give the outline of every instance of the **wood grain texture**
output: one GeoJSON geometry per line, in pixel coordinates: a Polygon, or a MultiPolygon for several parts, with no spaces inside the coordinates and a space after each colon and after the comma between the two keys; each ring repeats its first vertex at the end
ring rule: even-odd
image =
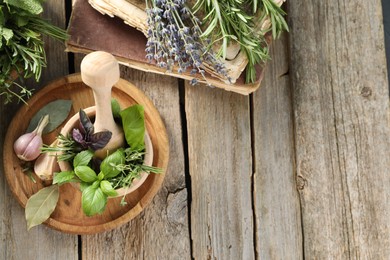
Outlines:
{"type": "Polygon", "coordinates": [[[309,259],[387,259],[390,254],[390,224],[389,220],[390,208],[390,174],[390,136],[389,97],[385,56],[381,5],[380,0],[368,1],[361,0],[351,1],[303,1],[291,0],[288,9],[291,32],[291,76],[293,85],[297,173],[301,198],[305,256],[309,259]]]}
{"type": "Polygon", "coordinates": [[[256,224],[256,251],[259,259],[303,259],[300,210],[299,200],[295,178],[295,163],[291,93],[288,71],[287,35],[285,33],[279,40],[274,42],[270,52],[272,59],[268,64],[265,72],[264,85],[253,96],[253,113],[254,151],[255,159],[254,192],[256,224]]]}
{"type": "MultiPolygon", "coordinates": [[[[0,230],[2,241],[0,244],[0,259],[42,259],[46,258],[59,259],[78,259],[78,248],[77,237],[59,233],[44,226],[37,227],[27,232],[27,227],[24,215],[24,211],[12,195],[9,189],[4,176],[3,167],[0,167],[0,217],[1,221],[0,230]]],[[[29,80],[28,85],[36,90],[44,86],[47,82],[67,73],[67,60],[67,56],[64,52],[64,45],[47,41],[45,47],[47,53],[48,67],[43,70],[41,80],[38,84],[29,80]]],[[[60,1],[49,1],[44,5],[45,17],[51,17],[51,21],[57,25],[63,28],[65,27],[65,12],[63,3],[60,1]]],[[[4,137],[8,126],[18,106],[14,104],[5,106],[1,102],[0,107],[0,119],[1,123],[0,138],[0,153],[2,159],[3,157],[3,151],[4,137]]]]}
{"type": "Polygon", "coordinates": [[[185,103],[188,131],[188,143],[189,165],[192,187],[191,224],[193,247],[193,258],[198,259],[254,259],[253,220],[251,187],[252,169],[249,98],[217,89],[213,89],[203,86],[186,86],[185,103]]]}
{"type": "Polygon", "coordinates": [[[138,71],[127,68],[122,68],[121,76],[128,80],[141,89],[150,97],[159,111],[167,128],[170,145],[170,161],[163,186],[152,202],[141,214],[126,225],[113,231],[91,236],[82,236],[82,258],[87,259],[190,259],[190,241],[188,224],[187,191],[185,184],[183,147],[178,88],[177,79],[138,71]]]}

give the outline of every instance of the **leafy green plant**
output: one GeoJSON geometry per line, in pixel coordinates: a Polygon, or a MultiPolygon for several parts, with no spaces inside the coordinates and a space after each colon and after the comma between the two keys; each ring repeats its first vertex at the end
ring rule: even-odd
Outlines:
{"type": "Polygon", "coordinates": [[[11,102],[15,98],[22,101],[31,96],[32,90],[27,88],[21,83],[24,79],[33,77],[37,82],[40,79],[42,70],[46,65],[46,56],[42,36],[45,35],[62,41],[66,39],[67,35],[65,31],[53,25],[48,21],[44,20],[40,15],[43,11],[42,0],[27,0],[23,1],[17,0],[0,0],[0,33],[1,37],[0,42],[0,94],[3,98],[5,103],[11,102]]]}
{"type": "Polygon", "coordinates": [[[68,182],[75,181],[80,182],[80,186],[82,191],[82,209],[87,216],[91,216],[103,212],[107,203],[108,197],[117,195],[117,193],[109,181],[110,177],[114,177],[121,172],[112,165],[122,164],[125,162],[123,149],[119,149],[104,159],[101,165],[99,173],[96,173],[89,165],[94,155],[92,151],[88,150],[78,153],[75,157],[73,163],[73,171],[67,171],[61,172],[55,175],[52,183],[60,185],[68,182]]]}

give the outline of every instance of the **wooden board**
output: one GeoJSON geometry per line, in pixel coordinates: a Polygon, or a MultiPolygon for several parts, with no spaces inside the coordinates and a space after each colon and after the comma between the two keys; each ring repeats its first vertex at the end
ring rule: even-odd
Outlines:
{"type": "MultiPolygon", "coordinates": [[[[140,90],[125,80],[120,80],[113,88],[112,97],[117,99],[123,109],[134,104],[142,104],[145,110],[145,124],[153,144],[153,165],[162,169],[164,174],[150,174],[144,184],[134,192],[126,196],[126,206],[119,205],[122,198],[115,198],[109,199],[106,209],[103,214],[90,217],[85,216],[81,209],[81,192],[71,185],[67,184],[60,186],[60,197],[56,209],[46,223],[50,227],[67,233],[88,234],[109,230],[124,224],[140,213],[151,201],[160,188],[164,178],[169,156],[169,147],[165,128],[158,113],[153,104],[140,90]]],[[[13,150],[13,143],[26,129],[31,118],[38,110],[51,101],[59,99],[68,99],[72,100],[71,116],[81,109],[94,105],[92,90],[81,82],[80,74],[73,74],[53,82],[39,92],[30,99],[27,106],[23,106],[18,112],[10,124],[4,145],[4,156],[5,174],[11,190],[24,208],[28,198],[46,184],[39,182],[35,185],[22,171],[22,167],[13,150]]],[[[45,143],[50,144],[57,136],[60,127],[57,131],[52,132],[43,137],[45,143]]]]}
{"type": "Polygon", "coordinates": [[[271,47],[270,54],[274,58],[268,64],[262,88],[253,95],[253,127],[254,171],[254,211],[256,223],[256,250],[258,259],[303,259],[302,234],[299,197],[297,190],[295,170],[295,160],[293,132],[293,119],[291,99],[291,90],[289,82],[289,72],[287,43],[288,39],[287,34],[283,34],[280,40],[271,47]]]}
{"type": "MultiPolygon", "coordinates": [[[[302,1],[290,0],[288,9],[291,32],[288,37],[289,48],[289,74],[285,72],[286,64],[280,61],[270,67],[263,86],[253,97],[253,113],[238,123],[232,119],[247,112],[238,112],[237,107],[248,106],[247,98],[237,98],[233,93],[215,94],[222,91],[200,86],[187,86],[185,99],[179,99],[177,78],[148,73],[123,67],[121,76],[143,89],[156,105],[166,126],[170,142],[171,157],[162,188],[143,212],[126,224],[116,229],[98,234],[77,236],[60,233],[42,225],[27,232],[23,210],[11,193],[3,173],[3,164],[0,168],[0,230],[2,241],[0,245],[0,259],[197,259],[209,255],[219,259],[229,258],[240,259],[243,232],[240,227],[243,211],[247,214],[248,206],[239,207],[236,202],[229,204],[221,203],[232,199],[229,186],[222,186],[234,180],[234,176],[248,172],[246,168],[248,148],[238,147],[238,143],[252,134],[253,146],[253,184],[256,188],[256,194],[252,194],[253,230],[248,226],[247,233],[253,233],[253,240],[247,242],[256,259],[347,259],[387,259],[390,254],[389,209],[389,96],[382,36],[380,1],[302,1]],[[301,208],[295,204],[290,169],[292,162],[301,208]],[[202,188],[206,176],[216,181],[213,187],[202,188]],[[225,166],[220,162],[235,152],[235,161],[225,166]],[[301,233],[293,233],[299,228],[294,210],[301,213],[301,233]],[[208,193],[211,203],[207,206],[198,202],[208,193]],[[189,158],[195,159],[186,172],[185,161],[187,151],[189,158]],[[220,147],[220,140],[234,147],[235,151],[220,147]],[[186,125],[192,126],[189,134],[190,146],[186,142],[186,125]],[[290,104],[292,111],[292,125],[286,113],[290,104]],[[192,183],[183,181],[191,169],[192,183]],[[294,160],[290,159],[292,141],[294,146],[294,160]],[[197,108],[210,113],[203,114],[195,112],[197,108]],[[211,134],[217,141],[210,145],[211,134]],[[238,153],[245,153],[245,158],[239,158],[238,153]],[[202,101],[211,94],[213,98],[202,101]],[[241,126],[247,130],[236,131],[241,126]],[[206,138],[202,139],[202,129],[206,138]]],[[[50,44],[49,67],[44,70],[44,79],[38,84],[30,85],[39,90],[48,81],[67,74],[67,55],[61,46],[55,48],[50,44]]],[[[0,146],[4,144],[6,128],[20,105],[0,105],[0,146]]],[[[61,20],[62,1],[47,1],[50,20],[61,20]]],[[[286,52],[278,46],[274,51],[286,52]]]]}
{"type": "Polygon", "coordinates": [[[304,256],[309,259],[388,259],[390,255],[390,187],[390,112],[388,82],[386,72],[381,0],[367,1],[363,0],[349,1],[307,1],[291,0],[288,11],[290,20],[291,77],[293,86],[297,178],[302,208],[302,221],[304,244],[304,256]]]}
{"type": "Polygon", "coordinates": [[[193,258],[198,259],[254,259],[254,229],[252,205],[252,164],[249,98],[240,95],[206,87],[195,88],[187,85],[185,96],[185,103],[188,131],[189,170],[191,177],[192,200],[191,207],[191,224],[193,247],[193,258]]]}

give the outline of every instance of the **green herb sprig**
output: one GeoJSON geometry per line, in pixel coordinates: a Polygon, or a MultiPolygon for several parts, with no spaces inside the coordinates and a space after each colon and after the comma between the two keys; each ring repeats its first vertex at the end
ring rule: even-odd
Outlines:
{"type": "Polygon", "coordinates": [[[123,163],[115,164],[110,165],[121,173],[110,180],[111,184],[115,189],[120,188],[127,188],[131,185],[133,180],[140,177],[142,172],[151,173],[149,172],[157,173],[161,173],[161,169],[156,167],[144,165],[142,165],[145,152],[141,152],[141,151],[130,148],[126,148],[124,151],[124,158],[125,158],[123,163]]]}
{"type": "Polygon", "coordinates": [[[46,65],[46,56],[42,36],[46,35],[55,39],[63,41],[68,37],[65,31],[53,25],[48,21],[44,20],[40,15],[43,10],[41,0],[28,0],[24,1],[10,0],[0,2],[0,84],[0,96],[4,98],[4,103],[9,103],[15,98],[20,101],[23,101],[31,96],[32,90],[25,87],[22,82],[26,78],[33,78],[38,82],[41,76],[42,70],[46,65]]]}
{"type": "Polygon", "coordinates": [[[194,14],[204,13],[203,26],[205,28],[201,37],[212,39],[211,44],[221,40],[222,44],[218,52],[225,59],[229,43],[236,42],[240,45],[241,49],[246,55],[248,59],[248,65],[246,69],[246,83],[255,82],[256,76],[255,65],[263,62],[269,59],[268,46],[266,36],[267,31],[260,31],[256,26],[257,22],[266,15],[270,17],[272,23],[271,28],[273,37],[276,38],[284,30],[288,30],[288,26],[284,19],[285,12],[272,0],[226,0],[222,1],[214,0],[197,0],[193,8],[194,14]]]}

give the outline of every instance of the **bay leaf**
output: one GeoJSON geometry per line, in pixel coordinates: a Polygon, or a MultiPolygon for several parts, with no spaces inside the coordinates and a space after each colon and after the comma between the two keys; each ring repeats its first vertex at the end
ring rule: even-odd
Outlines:
{"type": "Polygon", "coordinates": [[[72,106],[72,100],[67,100],[60,99],[51,102],[46,105],[39,110],[31,119],[28,127],[26,132],[32,132],[36,127],[39,121],[42,116],[49,115],[49,121],[48,125],[44,128],[43,134],[50,133],[60,125],[61,125],[68,116],[72,106]]]}
{"type": "Polygon", "coordinates": [[[40,224],[47,220],[55,209],[59,198],[59,189],[57,185],[52,185],[47,187],[43,188],[29,198],[26,205],[25,211],[25,215],[27,222],[27,227],[29,231],[31,228],[40,224]]]}

